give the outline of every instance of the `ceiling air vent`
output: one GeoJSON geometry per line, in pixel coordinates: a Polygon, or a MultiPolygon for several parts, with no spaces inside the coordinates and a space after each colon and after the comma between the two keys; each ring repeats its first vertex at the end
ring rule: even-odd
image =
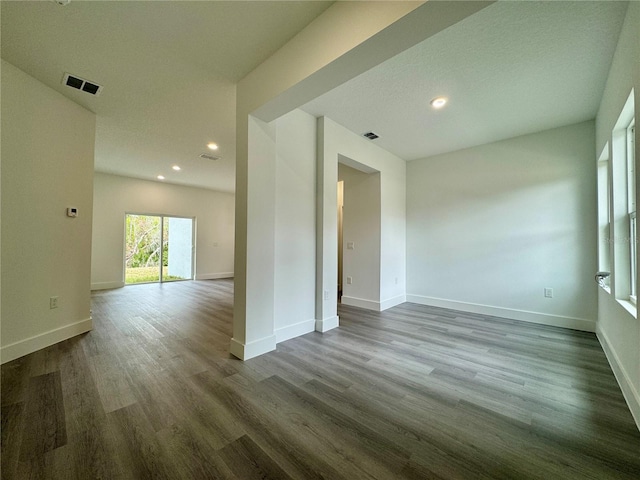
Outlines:
{"type": "Polygon", "coordinates": [[[68,73],[65,73],[62,83],[67,86],[88,93],[92,95],[97,96],[102,92],[103,87],[94,83],[68,73]]]}
{"type": "Polygon", "coordinates": [[[372,132],[368,132],[368,133],[363,134],[363,136],[371,140],[374,140],[380,137],[376,134],[372,132]]]}
{"type": "Polygon", "coordinates": [[[201,158],[211,160],[219,160],[221,157],[213,155],[207,154],[208,153],[203,153],[198,156],[201,158]]]}

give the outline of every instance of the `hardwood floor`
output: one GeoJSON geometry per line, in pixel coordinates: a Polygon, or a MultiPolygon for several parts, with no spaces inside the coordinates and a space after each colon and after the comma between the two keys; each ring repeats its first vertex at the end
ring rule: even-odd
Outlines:
{"type": "Polygon", "coordinates": [[[94,331],[2,365],[2,479],[52,478],[67,479],[322,479],[640,479],[640,436],[595,335],[406,303],[382,313],[341,306],[341,327],[324,334],[313,333],[279,344],[277,351],[243,363],[228,356],[231,331],[233,284],[227,280],[132,286],[93,294],[94,331]]]}

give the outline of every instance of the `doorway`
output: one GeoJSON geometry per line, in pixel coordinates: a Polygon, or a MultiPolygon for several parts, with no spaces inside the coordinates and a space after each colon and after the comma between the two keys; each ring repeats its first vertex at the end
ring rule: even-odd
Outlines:
{"type": "Polygon", "coordinates": [[[190,218],[160,215],[125,214],[125,285],[147,283],[176,281],[193,279],[194,225],[194,219],[190,218]]]}
{"type": "Polygon", "coordinates": [[[356,161],[340,156],[338,166],[338,197],[339,210],[338,221],[338,281],[341,292],[340,303],[344,305],[351,305],[378,310],[380,301],[381,231],[381,189],[380,172],[356,161]]]}

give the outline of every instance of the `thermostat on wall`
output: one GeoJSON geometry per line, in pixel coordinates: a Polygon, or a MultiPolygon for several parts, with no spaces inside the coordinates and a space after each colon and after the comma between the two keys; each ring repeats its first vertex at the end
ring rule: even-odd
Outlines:
{"type": "Polygon", "coordinates": [[[67,208],[67,216],[70,217],[77,217],[78,213],[78,209],[75,207],[71,207],[67,208]]]}

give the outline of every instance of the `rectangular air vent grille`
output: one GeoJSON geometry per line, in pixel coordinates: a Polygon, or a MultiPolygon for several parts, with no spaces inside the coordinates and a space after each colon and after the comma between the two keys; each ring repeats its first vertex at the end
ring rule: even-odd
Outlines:
{"type": "Polygon", "coordinates": [[[77,76],[65,73],[62,83],[67,86],[90,94],[96,96],[100,94],[103,88],[103,87],[94,83],[81,78],[77,76]]]}
{"type": "Polygon", "coordinates": [[[376,134],[372,132],[368,132],[368,133],[363,134],[363,136],[371,140],[374,140],[380,137],[376,134]]]}
{"type": "Polygon", "coordinates": [[[221,157],[213,155],[208,154],[206,153],[202,153],[201,155],[200,153],[200,158],[211,160],[219,160],[221,157]]]}

